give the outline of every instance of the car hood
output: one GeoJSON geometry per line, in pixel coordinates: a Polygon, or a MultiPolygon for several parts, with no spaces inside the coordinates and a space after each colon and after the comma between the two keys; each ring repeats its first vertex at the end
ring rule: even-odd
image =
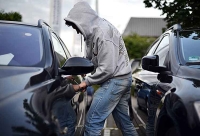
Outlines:
{"type": "Polygon", "coordinates": [[[46,80],[47,79],[49,79],[49,75],[48,74],[43,68],[33,67],[18,67],[4,66],[0,66],[0,100],[4,98],[8,97],[8,96],[23,90],[29,88],[29,87],[46,80]]]}

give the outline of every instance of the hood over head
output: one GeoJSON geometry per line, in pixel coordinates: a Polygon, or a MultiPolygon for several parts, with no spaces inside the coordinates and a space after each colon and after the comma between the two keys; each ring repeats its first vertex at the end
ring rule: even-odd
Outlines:
{"type": "Polygon", "coordinates": [[[84,1],[82,1],[77,3],[76,3],[72,9],[70,11],[68,15],[64,20],[66,21],[66,25],[70,25],[71,26],[75,25],[76,29],[78,28],[81,33],[84,37],[84,40],[88,39],[92,34],[95,27],[97,27],[99,17],[96,12],[92,9],[88,3],[84,1]]]}

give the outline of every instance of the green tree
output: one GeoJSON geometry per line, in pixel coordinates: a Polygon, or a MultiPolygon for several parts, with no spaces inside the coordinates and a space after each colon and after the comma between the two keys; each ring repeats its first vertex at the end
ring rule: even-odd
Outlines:
{"type": "Polygon", "coordinates": [[[21,22],[22,20],[22,15],[20,13],[16,12],[7,12],[7,13],[3,11],[5,10],[1,10],[0,13],[0,20],[16,21],[17,21],[21,22]]]}
{"type": "Polygon", "coordinates": [[[130,59],[142,58],[145,54],[147,49],[153,42],[156,38],[148,37],[143,37],[137,35],[137,34],[133,34],[125,37],[123,37],[127,50],[128,54],[130,59]]]}
{"type": "Polygon", "coordinates": [[[200,11],[200,2],[197,0],[172,0],[174,1],[166,0],[143,0],[145,7],[149,8],[152,7],[157,9],[162,10],[162,15],[166,15],[165,22],[166,20],[168,24],[166,25],[169,27],[173,25],[178,23],[182,25],[182,27],[199,27],[200,17],[199,15],[200,11]]]}

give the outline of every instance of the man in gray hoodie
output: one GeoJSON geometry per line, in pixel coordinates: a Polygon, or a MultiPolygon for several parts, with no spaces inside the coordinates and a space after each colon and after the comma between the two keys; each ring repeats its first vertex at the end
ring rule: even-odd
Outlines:
{"type": "Polygon", "coordinates": [[[121,35],[115,27],[105,19],[99,17],[95,11],[91,8],[87,2],[81,1],[74,5],[74,6],[70,11],[67,17],[65,18],[66,24],[72,26],[77,32],[82,34],[86,43],[86,57],[92,61],[95,66],[95,70],[93,74],[89,76],[80,84],[80,88],[86,88],[87,86],[96,85],[94,84],[100,85],[100,88],[95,92],[94,97],[86,118],[85,131],[84,136],[92,136],[101,135],[101,131],[103,128],[104,122],[111,112],[117,125],[119,129],[120,128],[124,136],[136,136],[137,133],[129,116],[128,105],[128,101],[130,98],[130,88],[132,83],[131,72],[131,68],[129,64],[129,59],[125,45],[121,35]]]}

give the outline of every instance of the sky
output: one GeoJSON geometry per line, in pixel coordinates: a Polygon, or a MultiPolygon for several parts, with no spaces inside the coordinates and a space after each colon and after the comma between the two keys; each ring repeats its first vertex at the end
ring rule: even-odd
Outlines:
{"type": "MultiPolygon", "coordinates": [[[[104,18],[113,24],[120,32],[122,34],[128,22],[131,17],[163,17],[162,12],[156,9],[152,8],[145,8],[145,6],[143,2],[143,0],[98,0],[98,4],[99,14],[100,17],[104,18]]],[[[38,19],[42,19],[49,23],[50,19],[50,0],[0,0],[0,10],[4,10],[6,12],[14,11],[19,12],[22,16],[22,21],[28,23],[37,24],[38,19]]],[[[60,36],[68,47],[70,52],[73,52],[73,45],[74,31],[70,26],[70,28],[66,26],[63,19],[66,17],[69,12],[69,11],[73,6],[77,0],[62,0],[62,7],[61,12],[62,10],[61,19],[61,29],[60,36]]],[[[96,0],[86,0],[84,1],[88,1],[93,9],[95,10],[96,0]]]]}

